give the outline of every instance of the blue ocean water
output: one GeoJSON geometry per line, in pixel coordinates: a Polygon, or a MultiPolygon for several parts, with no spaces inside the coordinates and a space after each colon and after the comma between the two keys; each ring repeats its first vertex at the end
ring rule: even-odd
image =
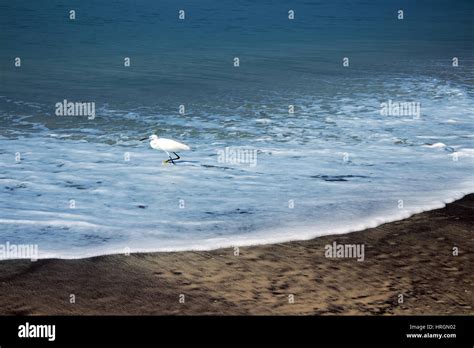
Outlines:
{"type": "Polygon", "coordinates": [[[40,256],[70,258],[120,252],[200,249],[301,239],[362,229],[432,209],[474,191],[474,108],[473,89],[474,53],[473,1],[151,1],[13,1],[0,0],[0,243],[38,244],[40,256]],[[181,153],[183,161],[175,166],[161,165],[167,155],[137,140],[153,133],[187,143],[193,151],[181,153]],[[95,103],[95,118],[55,115],[55,104],[64,100],[95,103]],[[419,104],[420,115],[381,114],[382,105],[394,102],[419,104]],[[256,156],[253,163],[236,163],[219,155],[227,149],[238,153],[243,147],[256,156]],[[76,19],[69,20],[69,10],[76,10],[76,19]],[[178,19],[178,10],[185,10],[185,20],[178,19]],[[295,20],[288,20],[288,10],[294,10],[295,20]],[[124,67],[124,57],[130,57],[131,67],[124,67]],[[15,67],[15,57],[21,58],[21,67],[15,67]],[[343,57],[349,58],[349,67],[343,67],[343,57]],[[396,18],[400,9],[404,10],[404,19],[396,18]],[[240,67],[234,67],[234,58],[239,57],[240,67]]]}

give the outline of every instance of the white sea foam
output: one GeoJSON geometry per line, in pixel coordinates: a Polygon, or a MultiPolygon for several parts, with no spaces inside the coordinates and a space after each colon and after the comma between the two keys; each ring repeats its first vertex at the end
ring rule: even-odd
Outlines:
{"type": "Polygon", "coordinates": [[[136,243],[119,243],[105,247],[100,247],[85,249],[71,249],[67,253],[48,250],[41,250],[39,254],[39,258],[57,258],[74,259],[92,257],[102,255],[133,253],[162,252],[173,252],[193,250],[197,251],[212,250],[221,248],[240,247],[276,243],[281,243],[296,240],[306,240],[327,235],[336,235],[359,231],[379,226],[383,224],[405,219],[415,214],[444,207],[445,205],[463,197],[465,193],[460,193],[453,197],[440,201],[432,202],[431,204],[409,210],[401,211],[396,214],[389,216],[376,216],[356,221],[349,225],[337,225],[332,224],[315,226],[304,226],[296,227],[276,228],[256,232],[249,235],[235,235],[231,238],[227,237],[216,237],[196,240],[191,238],[183,240],[177,240],[160,242],[159,246],[151,246],[148,242],[144,241],[136,243]]]}
{"type": "Polygon", "coordinates": [[[436,144],[427,145],[423,145],[424,147],[433,148],[445,148],[447,145],[443,143],[434,143],[436,144]]]}

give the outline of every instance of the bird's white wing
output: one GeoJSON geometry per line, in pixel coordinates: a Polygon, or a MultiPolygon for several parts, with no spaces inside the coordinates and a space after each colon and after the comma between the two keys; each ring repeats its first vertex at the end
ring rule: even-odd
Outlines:
{"type": "Polygon", "coordinates": [[[158,139],[158,144],[161,149],[170,152],[185,151],[190,150],[190,147],[186,145],[171,139],[161,138],[158,139]]]}

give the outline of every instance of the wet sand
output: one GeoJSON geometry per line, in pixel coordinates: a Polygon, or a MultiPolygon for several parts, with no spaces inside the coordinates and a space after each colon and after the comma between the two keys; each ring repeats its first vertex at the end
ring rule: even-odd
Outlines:
{"type": "Polygon", "coordinates": [[[235,256],[232,248],[203,252],[156,253],[104,256],[78,260],[49,259],[32,262],[24,260],[0,261],[0,314],[35,315],[61,314],[70,315],[131,314],[157,315],[206,314],[233,315],[242,314],[265,315],[300,314],[333,315],[349,315],[474,314],[474,276],[474,193],[443,208],[415,215],[410,218],[354,233],[316,238],[311,240],[240,248],[240,256],[235,256]],[[325,245],[334,243],[364,244],[365,258],[361,263],[354,258],[325,258],[325,245]],[[453,247],[459,248],[459,255],[453,255],[453,247]],[[75,295],[75,303],[71,303],[71,294],[75,295]]]}

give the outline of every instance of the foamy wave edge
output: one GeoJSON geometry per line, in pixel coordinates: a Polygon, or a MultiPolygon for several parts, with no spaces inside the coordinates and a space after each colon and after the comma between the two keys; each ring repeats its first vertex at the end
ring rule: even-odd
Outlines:
{"type": "MultiPolygon", "coordinates": [[[[211,238],[211,239],[197,241],[193,243],[184,245],[174,245],[158,248],[152,248],[144,246],[127,249],[127,253],[133,254],[138,253],[182,252],[189,251],[208,251],[226,248],[265,245],[290,242],[295,241],[305,241],[324,236],[345,234],[358,232],[385,224],[403,220],[420,213],[443,208],[448,204],[457,201],[474,192],[470,191],[466,192],[458,192],[449,198],[437,201],[430,204],[404,211],[389,217],[378,217],[366,222],[362,222],[343,228],[336,228],[332,230],[323,232],[314,230],[315,226],[299,227],[288,231],[288,228],[266,230],[258,232],[249,236],[235,236],[230,241],[228,237],[211,238]],[[268,238],[269,233],[273,236],[268,238]]],[[[67,260],[78,259],[83,259],[111,255],[124,255],[127,245],[123,245],[104,248],[96,248],[93,250],[76,252],[69,250],[66,257],[64,253],[50,252],[39,252],[38,259],[63,259],[67,260]]],[[[12,260],[7,258],[0,261],[12,260]]]]}

